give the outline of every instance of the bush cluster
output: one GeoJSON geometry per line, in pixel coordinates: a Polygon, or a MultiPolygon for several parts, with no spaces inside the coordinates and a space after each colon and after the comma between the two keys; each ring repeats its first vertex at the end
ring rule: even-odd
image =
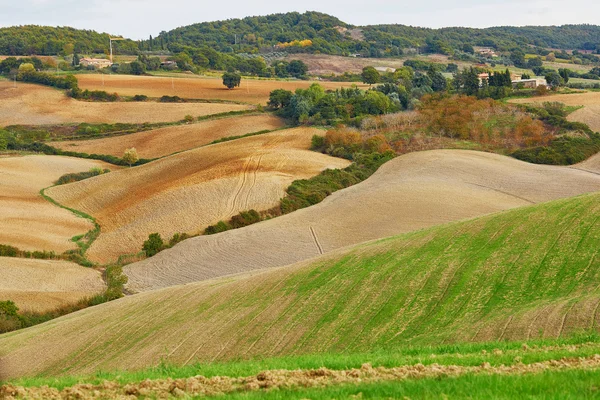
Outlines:
{"type": "Polygon", "coordinates": [[[77,173],[72,173],[66,174],[60,177],[55,183],[56,185],[60,185],[75,182],[110,172],[110,169],[92,168],[88,171],[77,173]]]}

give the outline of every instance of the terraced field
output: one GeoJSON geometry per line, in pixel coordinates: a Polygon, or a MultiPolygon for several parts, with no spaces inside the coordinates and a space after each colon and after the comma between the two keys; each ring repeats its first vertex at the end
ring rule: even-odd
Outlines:
{"type": "Polygon", "coordinates": [[[68,151],[73,151],[91,154],[108,154],[121,157],[125,149],[135,147],[140,158],[155,158],[198,147],[226,137],[237,136],[267,130],[272,130],[283,127],[284,122],[279,118],[267,114],[234,117],[210,120],[192,124],[174,126],[120,136],[89,140],[54,142],[50,145],[68,151]]]}
{"type": "MultiPolygon", "coordinates": [[[[224,87],[220,78],[197,77],[157,77],[143,76],[111,75],[104,78],[104,86],[102,82],[102,76],[92,74],[78,75],[79,86],[83,89],[96,90],[103,90],[131,96],[138,94],[142,94],[152,97],[160,97],[164,95],[177,96],[184,98],[199,99],[214,99],[243,102],[253,104],[267,104],[270,92],[276,89],[284,89],[293,91],[299,88],[307,88],[314,82],[308,81],[290,81],[242,79],[241,86],[233,90],[229,90],[224,87]]],[[[337,89],[343,87],[349,87],[356,83],[332,82],[317,82],[326,89],[337,89]]]]}
{"type": "Polygon", "coordinates": [[[179,103],[137,102],[127,102],[107,103],[78,101],[66,96],[64,91],[38,85],[18,82],[15,89],[12,82],[5,80],[0,80],[0,126],[19,124],[29,125],[79,123],[85,122],[90,123],[144,123],[167,122],[183,120],[186,115],[191,115],[195,117],[232,111],[247,110],[250,106],[233,104],[179,103]]]}
{"type": "Polygon", "coordinates": [[[440,150],[403,155],[385,164],[370,178],[364,182],[334,194],[318,205],[251,226],[210,236],[203,236],[187,240],[149,259],[125,267],[130,290],[143,291],[271,267],[279,267],[318,256],[346,246],[449,222],[559,198],[600,190],[600,175],[570,168],[535,165],[493,154],[458,150],[440,150]]]}
{"type": "Polygon", "coordinates": [[[21,311],[35,311],[40,312],[49,311],[68,304],[74,303],[83,298],[90,297],[100,293],[105,289],[105,285],[99,272],[90,268],[86,268],[70,262],[0,257],[0,301],[13,300],[21,311]]]}
{"type": "Polygon", "coordinates": [[[586,124],[593,130],[600,133],[600,92],[584,92],[586,93],[574,94],[563,94],[540,97],[526,98],[510,100],[511,102],[518,103],[533,103],[554,102],[560,102],[570,106],[583,106],[583,108],[577,110],[569,115],[568,118],[571,121],[581,122],[586,124]]]}
{"type": "Polygon", "coordinates": [[[263,210],[275,206],[284,195],[286,189],[293,180],[311,177],[328,168],[340,168],[349,165],[348,161],[309,151],[312,136],[324,132],[315,128],[294,128],[199,148],[174,155],[150,163],[48,190],[47,194],[62,204],[96,217],[102,228],[102,233],[89,249],[88,256],[92,261],[107,262],[115,260],[119,255],[138,252],[150,233],[157,232],[167,239],[177,232],[195,233],[202,232],[205,227],[249,209],[263,210]]]}
{"type": "Polygon", "coordinates": [[[0,362],[10,376],[85,374],[101,370],[137,369],[163,363],[181,365],[220,360],[260,358],[315,353],[356,353],[380,350],[387,353],[411,345],[434,345],[460,342],[509,341],[567,337],[575,332],[586,333],[599,331],[600,263],[598,256],[600,237],[600,193],[526,207],[477,219],[436,227],[341,250],[311,261],[250,276],[214,280],[144,293],[81,311],[26,330],[0,336],[0,362]]]}
{"type": "Polygon", "coordinates": [[[52,185],[63,174],[87,171],[92,167],[107,168],[113,170],[120,168],[100,161],[89,160],[67,157],[39,155],[0,157],[0,244],[11,245],[23,250],[47,250],[59,253],[77,247],[70,239],[75,236],[85,233],[93,228],[93,224],[88,220],[76,216],[69,211],[55,206],[40,196],[40,190],[52,185]]]}

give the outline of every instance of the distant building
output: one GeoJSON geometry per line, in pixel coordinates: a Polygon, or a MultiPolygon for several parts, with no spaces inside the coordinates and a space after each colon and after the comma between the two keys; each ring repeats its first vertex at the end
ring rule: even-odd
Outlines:
{"type": "Polygon", "coordinates": [[[162,61],[160,66],[163,68],[172,69],[176,69],[178,66],[176,61],[164,61],[163,63],[162,61]]]}
{"type": "Polygon", "coordinates": [[[518,88],[520,87],[525,88],[534,89],[542,85],[547,86],[547,83],[545,79],[538,79],[535,78],[531,79],[523,79],[513,80],[512,83],[513,88],[518,88]]]}
{"type": "Polygon", "coordinates": [[[497,57],[497,54],[493,48],[487,47],[475,47],[475,51],[480,55],[490,58],[497,57]]]}
{"type": "Polygon", "coordinates": [[[110,60],[106,59],[90,58],[81,58],[79,61],[80,65],[81,65],[85,67],[91,66],[95,66],[97,68],[104,68],[109,67],[113,64],[110,60]]]}

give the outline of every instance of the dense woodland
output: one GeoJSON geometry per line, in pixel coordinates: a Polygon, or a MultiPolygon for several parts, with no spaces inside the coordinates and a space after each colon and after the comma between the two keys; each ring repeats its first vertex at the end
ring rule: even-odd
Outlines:
{"type": "MultiPolygon", "coordinates": [[[[509,51],[516,48],[535,52],[542,48],[590,50],[597,52],[600,47],[600,27],[593,25],[581,25],[514,27],[498,27],[482,29],[468,28],[453,28],[433,29],[399,25],[377,25],[361,27],[351,26],[332,16],[316,12],[290,13],[200,23],[161,32],[157,37],[138,42],[129,40],[116,43],[119,54],[133,54],[150,51],[170,51],[177,54],[187,48],[208,49],[218,53],[238,53],[253,54],[282,50],[289,53],[302,52],[344,55],[353,54],[375,57],[398,56],[410,48],[421,52],[453,54],[458,53],[472,54],[473,46],[491,47],[499,51],[509,51]]],[[[65,27],[44,27],[31,25],[0,29],[0,55],[51,55],[103,53],[108,50],[108,34],[65,27]]],[[[215,64],[210,55],[204,50],[202,55],[215,64]]]]}

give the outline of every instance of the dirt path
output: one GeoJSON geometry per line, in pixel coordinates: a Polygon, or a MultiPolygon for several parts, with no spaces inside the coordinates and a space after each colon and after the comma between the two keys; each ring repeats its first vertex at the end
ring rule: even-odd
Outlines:
{"type": "Polygon", "coordinates": [[[594,370],[600,368],[600,354],[583,358],[564,358],[527,364],[519,363],[508,365],[493,366],[486,362],[478,366],[441,365],[437,364],[425,365],[421,364],[392,367],[374,367],[367,362],[359,368],[343,370],[334,370],[326,368],[307,370],[266,370],[252,376],[242,377],[216,376],[208,378],[201,375],[184,379],[166,379],[146,380],[138,383],[120,384],[114,381],[106,381],[101,385],[79,384],[59,390],[47,387],[27,387],[8,385],[0,386],[0,399],[11,400],[19,398],[36,399],[128,399],[141,396],[153,398],[199,396],[212,396],[245,392],[288,390],[307,388],[323,388],[337,385],[411,380],[431,378],[444,379],[470,374],[503,375],[539,374],[551,371],[584,370],[594,370]]]}

